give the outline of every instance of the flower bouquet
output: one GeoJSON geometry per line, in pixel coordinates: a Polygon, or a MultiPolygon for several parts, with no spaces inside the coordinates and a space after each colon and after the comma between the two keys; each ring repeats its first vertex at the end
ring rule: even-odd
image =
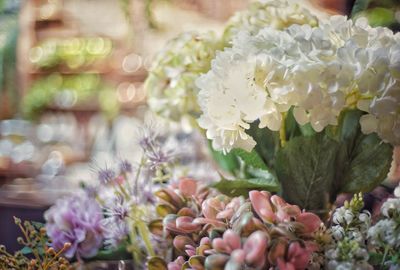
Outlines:
{"type": "MultiPolygon", "coordinates": [[[[289,202],[321,215],[325,215],[339,193],[369,192],[386,178],[392,161],[393,146],[400,144],[400,90],[398,81],[400,66],[399,35],[384,27],[371,28],[363,18],[353,21],[339,15],[323,20],[318,20],[309,12],[290,2],[282,1],[259,1],[252,4],[248,10],[233,16],[220,40],[223,49],[216,52],[210,64],[210,50],[214,49],[207,40],[202,46],[183,43],[193,49],[178,50],[173,46],[167,46],[159,58],[174,57],[173,65],[157,60],[149,77],[149,91],[150,100],[162,98],[176,104],[189,99],[194,105],[197,97],[198,106],[191,106],[196,111],[186,110],[174,111],[174,115],[197,117],[198,126],[210,141],[212,153],[218,163],[233,174],[233,181],[224,181],[216,186],[222,192],[229,195],[243,194],[254,188],[279,193],[289,202]],[[202,66],[196,73],[191,72],[192,66],[202,66]],[[182,81],[189,71],[192,79],[182,81]],[[207,47],[207,57],[195,57],[205,52],[207,47]],[[156,76],[161,73],[174,76],[156,76]],[[207,64],[212,68],[205,71],[207,64]]],[[[157,112],[178,108],[151,103],[150,107],[157,112]]]]}
{"type": "Polygon", "coordinates": [[[222,36],[212,35],[184,34],[168,44],[157,58],[146,82],[150,109],[174,121],[187,121],[209,139],[211,153],[218,164],[231,174],[215,182],[207,181],[211,176],[196,180],[193,173],[200,165],[195,165],[177,176],[175,166],[182,164],[167,146],[167,139],[154,131],[145,129],[140,144],[143,155],[138,165],[121,160],[117,168],[97,169],[99,185],[94,187],[86,186],[82,192],[61,200],[46,213],[46,229],[54,250],[79,261],[96,258],[127,259],[134,261],[136,269],[227,269],[283,269],[400,269],[400,186],[382,204],[377,214],[366,210],[364,196],[359,192],[367,192],[382,183],[388,173],[392,159],[393,147],[400,144],[400,90],[398,82],[400,67],[400,36],[385,28],[371,28],[364,19],[353,21],[339,15],[322,21],[298,5],[288,1],[262,0],[252,3],[250,8],[232,18],[222,36]],[[342,205],[334,205],[338,193],[356,194],[342,205]]]}
{"type": "Polygon", "coordinates": [[[159,199],[158,209],[168,205],[168,211],[163,212],[161,218],[150,222],[149,227],[154,234],[165,237],[169,244],[169,249],[148,260],[147,265],[148,269],[178,270],[183,269],[277,269],[281,270],[308,269],[400,269],[400,214],[399,210],[400,196],[400,185],[395,191],[395,197],[387,200],[381,207],[381,214],[377,220],[373,221],[370,212],[363,210],[363,195],[356,194],[351,201],[336,209],[328,220],[322,221],[316,214],[302,210],[296,205],[291,205],[281,198],[266,191],[250,191],[247,199],[243,196],[229,197],[206,187],[191,179],[181,179],[178,185],[171,185],[157,192],[156,195],[159,199]],[[167,262],[168,254],[172,254],[167,262]]]}

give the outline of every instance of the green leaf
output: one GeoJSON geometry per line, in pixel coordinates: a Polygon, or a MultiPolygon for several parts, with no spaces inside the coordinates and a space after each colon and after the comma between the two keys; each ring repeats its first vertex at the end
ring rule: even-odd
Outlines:
{"type": "Polygon", "coordinates": [[[339,124],[334,132],[330,129],[326,129],[329,135],[340,143],[336,164],[336,180],[334,184],[334,193],[343,192],[355,193],[361,191],[366,192],[371,190],[382,182],[386,177],[390,169],[392,158],[392,146],[381,141],[376,134],[365,135],[361,131],[359,120],[364,113],[358,110],[348,110],[341,113],[339,120],[339,124]]]}
{"type": "Polygon", "coordinates": [[[322,134],[317,134],[313,136],[303,137],[296,137],[291,140],[277,153],[275,167],[278,178],[282,186],[283,196],[288,202],[299,205],[302,208],[310,210],[324,209],[328,202],[332,184],[335,176],[335,162],[338,146],[338,142],[322,134]]]}
{"type": "Polygon", "coordinates": [[[23,247],[20,251],[21,253],[25,255],[30,254],[32,253],[32,249],[30,247],[27,246],[23,247]]]}
{"type": "Polygon", "coordinates": [[[271,175],[271,178],[257,178],[249,179],[229,180],[223,179],[212,186],[217,189],[222,193],[229,196],[248,196],[249,191],[254,190],[267,190],[273,192],[277,192],[279,189],[279,184],[273,175],[271,175]]]}
{"type": "Polygon", "coordinates": [[[387,8],[380,7],[376,7],[376,8],[369,9],[359,13],[355,16],[356,18],[361,17],[365,17],[367,18],[370,25],[374,27],[380,26],[384,26],[388,27],[397,22],[395,16],[395,11],[391,9],[387,8]]]}
{"type": "Polygon", "coordinates": [[[367,9],[371,1],[372,0],[356,0],[353,6],[351,13],[351,17],[353,17],[358,13],[367,9]]]}
{"type": "Polygon", "coordinates": [[[275,159],[275,155],[280,147],[279,132],[272,131],[267,128],[260,129],[258,126],[259,122],[257,121],[252,123],[250,128],[247,133],[254,138],[257,143],[254,149],[259,155],[259,156],[264,162],[268,167],[273,168],[275,159]]]}
{"type": "Polygon", "coordinates": [[[245,164],[257,169],[268,170],[268,168],[262,159],[259,155],[255,150],[253,150],[250,152],[248,152],[242,149],[233,149],[231,152],[242,160],[245,164]]]}
{"type": "Polygon", "coordinates": [[[364,135],[360,135],[351,154],[350,164],[344,174],[343,179],[343,185],[340,190],[343,192],[355,193],[360,191],[367,192],[371,190],[381,183],[386,177],[390,169],[392,158],[393,148],[390,144],[384,143],[381,140],[376,134],[371,134],[366,136],[364,135]]]}
{"type": "Polygon", "coordinates": [[[229,153],[225,154],[220,151],[217,151],[213,149],[210,140],[209,143],[209,148],[213,158],[218,165],[224,170],[230,172],[234,174],[236,170],[240,169],[239,168],[239,163],[236,156],[232,153],[229,153]]]}

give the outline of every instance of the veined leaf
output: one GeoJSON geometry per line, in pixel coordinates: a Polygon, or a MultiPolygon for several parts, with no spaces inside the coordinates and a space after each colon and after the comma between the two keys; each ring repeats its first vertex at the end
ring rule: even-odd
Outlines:
{"type": "Polygon", "coordinates": [[[273,192],[277,192],[279,189],[279,184],[274,177],[268,178],[270,179],[262,178],[245,179],[231,180],[227,180],[223,179],[212,186],[217,189],[222,193],[229,196],[248,196],[249,191],[254,190],[267,190],[273,192]]]}
{"type": "Polygon", "coordinates": [[[391,145],[382,142],[376,134],[364,135],[361,131],[359,120],[364,113],[358,110],[343,111],[339,119],[339,124],[334,138],[340,142],[340,147],[338,153],[336,164],[336,173],[334,187],[335,192],[345,192],[354,193],[362,191],[365,192],[370,191],[385,179],[389,171],[391,165],[393,149],[391,145]]]}
{"type": "Polygon", "coordinates": [[[278,178],[282,186],[283,197],[291,203],[296,204],[303,208],[310,210],[324,209],[328,201],[335,175],[335,162],[338,146],[338,142],[322,134],[317,134],[313,136],[303,137],[296,137],[291,140],[277,153],[275,167],[278,178]]]}
{"type": "Polygon", "coordinates": [[[366,192],[370,191],[382,182],[386,177],[390,169],[392,158],[393,148],[390,144],[384,143],[378,137],[375,133],[368,135],[363,135],[359,136],[355,147],[351,155],[351,160],[349,161],[349,165],[346,169],[343,178],[343,184],[340,190],[342,192],[346,192],[353,193],[361,191],[366,192]]]}
{"type": "Polygon", "coordinates": [[[262,159],[259,155],[254,149],[250,152],[248,152],[242,149],[234,149],[233,148],[232,153],[238,157],[247,165],[257,169],[268,170],[268,168],[262,159]]]}

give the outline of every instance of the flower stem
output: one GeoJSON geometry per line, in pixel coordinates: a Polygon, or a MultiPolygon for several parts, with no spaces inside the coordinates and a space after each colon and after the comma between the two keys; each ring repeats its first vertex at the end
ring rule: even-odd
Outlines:
{"type": "Polygon", "coordinates": [[[382,259],[380,269],[382,269],[382,267],[383,267],[386,260],[386,258],[388,254],[389,250],[389,246],[386,246],[385,248],[384,255],[382,259]]]}
{"type": "Polygon", "coordinates": [[[141,159],[140,163],[138,167],[136,175],[134,181],[135,181],[134,186],[135,192],[135,196],[138,196],[139,192],[139,180],[141,172],[141,170],[143,166],[143,164],[145,160],[144,155],[141,159]]]}
{"type": "Polygon", "coordinates": [[[287,141],[286,138],[286,127],[285,123],[286,117],[286,113],[282,113],[282,117],[281,126],[279,131],[279,135],[280,139],[281,147],[284,147],[287,141]]]}

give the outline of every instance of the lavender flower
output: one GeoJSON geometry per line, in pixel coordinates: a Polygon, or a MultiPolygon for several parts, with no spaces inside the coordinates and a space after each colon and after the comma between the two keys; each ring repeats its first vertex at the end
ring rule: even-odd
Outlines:
{"type": "Polygon", "coordinates": [[[126,174],[127,173],[131,173],[133,171],[133,167],[131,163],[127,160],[121,160],[119,164],[120,173],[126,174]]]}
{"type": "Polygon", "coordinates": [[[129,213],[131,209],[131,203],[127,200],[126,200],[122,194],[118,193],[115,194],[115,195],[107,200],[104,206],[105,213],[106,217],[111,219],[117,222],[123,221],[125,218],[129,216],[129,213]]]}
{"type": "Polygon", "coordinates": [[[102,228],[100,222],[102,218],[102,214],[101,209],[97,202],[92,198],[88,197],[84,192],[79,194],[58,200],[55,205],[45,212],[46,228],[48,236],[51,238],[53,247],[57,250],[60,250],[66,242],[70,242],[71,246],[65,253],[65,257],[72,258],[75,254],[78,259],[82,257],[87,258],[95,256],[102,244],[103,236],[102,228]]]}
{"type": "Polygon", "coordinates": [[[115,179],[116,175],[116,173],[111,169],[106,168],[104,169],[100,169],[98,172],[98,180],[103,184],[107,184],[111,182],[115,179]]]}
{"type": "Polygon", "coordinates": [[[160,147],[155,148],[157,149],[152,149],[152,150],[146,153],[146,155],[148,159],[149,165],[151,170],[156,170],[156,169],[167,165],[174,160],[174,155],[172,150],[165,150],[160,147]]]}
{"type": "Polygon", "coordinates": [[[138,144],[142,149],[145,153],[146,152],[153,148],[157,145],[161,138],[160,134],[156,126],[153,122],[154,121],[148,121],[139,129],[138,140],[138,144]]]}

